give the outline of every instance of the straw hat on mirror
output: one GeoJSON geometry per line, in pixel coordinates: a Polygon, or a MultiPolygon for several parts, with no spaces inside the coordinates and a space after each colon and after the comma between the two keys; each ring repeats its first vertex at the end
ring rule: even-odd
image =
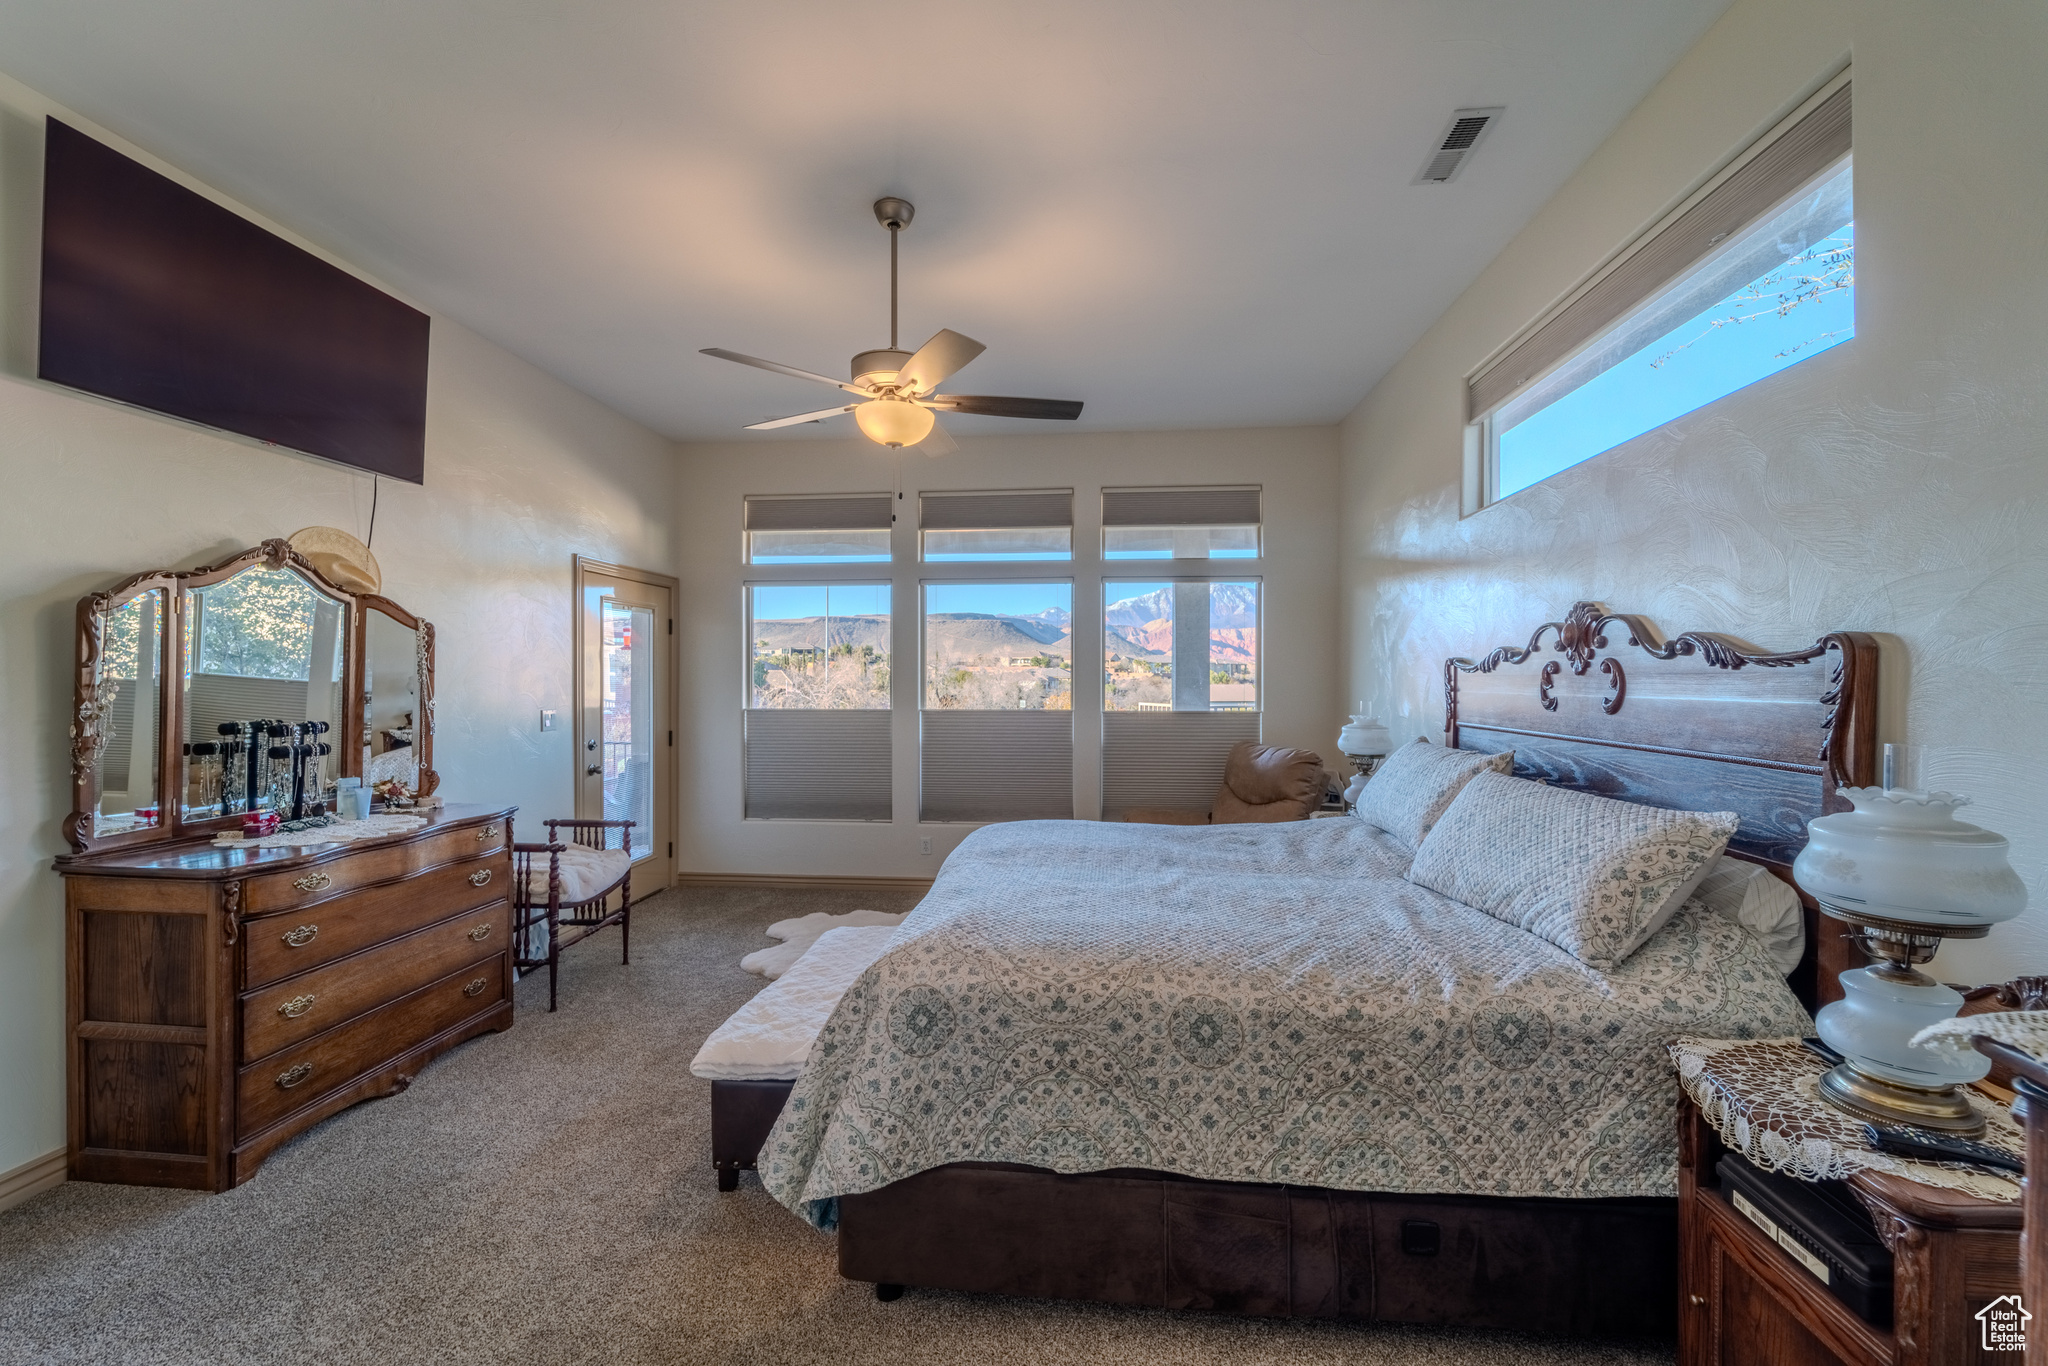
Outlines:
{"type": "Polygon", "coordinates": [[[291,546],[334,586],[353,593],[381,593],[381,568],[366,544],[348,533],[332,527],[314,526],[293,533],[288,539],[291,546]]]}

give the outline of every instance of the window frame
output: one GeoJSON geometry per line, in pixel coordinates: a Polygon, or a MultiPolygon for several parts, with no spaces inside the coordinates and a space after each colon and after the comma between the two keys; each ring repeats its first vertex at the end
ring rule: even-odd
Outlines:
{"type": "MultiPolygon", "coordinates": [[[[1806,190],[1854,160],[1851,121],[1852,69],[1845,66],[1819,85],[1793,112],[1737,152],[1646,231],[1638,234],[1542,314],[1514,334],[1465,376],[1466,410],[1462,515],[1470,517],[1669,424],[1662,422],[1503,497],[1499,491],[1500,411],[1661,301],[1716,256],[1723,241],[1747,233],[1806,190]],[[1504,388],[1526,349],[1540,357],[1534,368],[1504,388]],[[1574,309],[1600,319],[1587,331],[1573,320],[1574,309]],[[1559,349],[1550,335],[1574,339],[1559,349]]],[[[1750,386],[1744,383],[1688,411],[1694,413],[1750,386]]],[[[1559,394],[1543,411],[1583,386],[1559,394]]]]}
{"type": "MultiPolygon", "coordinates": [[[[1229,709],[1239,711],[1248,710],[1261,718],[1261,729],[1265,710],[1265,662],[1266,626],[1265,574],[1262,569],[1254,574],[1183,573],[1168,575],[1129,576],[1104,572],[1099,576],[1101,592],[1098,624],[1106,639],[1107,633],[1108,590],[1112,584],[1163,584],[1169,586],[1184,583],[1214,584],[1223,583],[1249,583],[1256,586],[1254,658],[1254,700],[1250,709],[1229,709]]],[[[1110,707],[1106,696],[1108,667],[1106,647],[1098,686],[1104,690],[1101,706],[1103,715],[1128,714],[1201,715],[1218,713],[1213,705],[1202,711],[1184,711],[1110,707]]],[[[1255,564],[1259,561],[1177,560],[1163,563],[1184,565],[1203,564],[1255,564]]],[[[1107,564],[1149,563],[1145,561],[1114,561],[1107,564]]]]}
{"type": "MultiPolygon", "coordinates": [[[[853,711],[896,711],[894,688],[897,667],[893,642],[896,628],[896,586],[891,579],[878,577],[871,571],[867,574],[856,577],[821,579],[814,577],[763,580],[751,577],[742,581],[742,711],[813,711],[830,712],[853,711]],[[890,594],[889,629],[892,644],[889,659],[891,680],[888,705],[881,707],[851,708],[776,708],[755,706],[753,698],[755,595],[757,589],[792,589],[819,588],[826,591],[829,620],[829,595],[832,588],[887,588],[890,594]]],[[[808,565],[778,566],[774,568],[813,568],[808,565]]]]}

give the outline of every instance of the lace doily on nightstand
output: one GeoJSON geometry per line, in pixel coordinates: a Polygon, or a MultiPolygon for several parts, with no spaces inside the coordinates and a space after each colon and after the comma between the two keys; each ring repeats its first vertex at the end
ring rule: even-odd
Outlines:
{"type": "MultiPolygon", "coordinates": [[[[1678,1069],[1681,1085],[1730,1148],[1757,1166],[1805,1180],[1843,1179],[1860,1170],[1882,1171],[1927,1185],[1956,1190],[1987,1201],[2017,1202],[2021,1189],[2018,1181],[1955,1164],[1913,1161],[1870,1150],[1865,1141],[1862,1122],[1836,1110],[1819,1097],[1817,1082],[1828,1066],[1794,1040],[1737,1041],[1681,1038],[1666,1046],[1678,1069]]],[[[2005,1108],[1972,1092],[1970,1102],[1987,1120],[1984,1142],[2021,1157],[2026,1149],[2023,1134],[2005,1108]]]]}

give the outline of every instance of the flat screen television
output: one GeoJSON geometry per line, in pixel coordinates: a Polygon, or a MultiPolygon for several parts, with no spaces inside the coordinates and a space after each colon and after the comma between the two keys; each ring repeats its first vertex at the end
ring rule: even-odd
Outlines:
{"type": "Polygon", "coordinates": [[[429,316],[53,118],[47,128],[38,374],[55,383],[392,477],[423,482],[429,316]]]}

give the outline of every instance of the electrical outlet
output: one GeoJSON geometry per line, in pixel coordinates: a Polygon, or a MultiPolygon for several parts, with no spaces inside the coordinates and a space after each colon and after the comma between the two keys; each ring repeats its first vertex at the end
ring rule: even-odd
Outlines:
{"type": "Polygon", "coordinates": [[[544,732],[556,730],[556,711],[552,709],[543,709],[540,713],[540,730],[544,732]]]}
{"type": "Polygon", "coordinates": [[[927,836],[923,836],[919,838],[919,853],[922,855],[931,855],[933,851],[931,837],[927,836]]]}

